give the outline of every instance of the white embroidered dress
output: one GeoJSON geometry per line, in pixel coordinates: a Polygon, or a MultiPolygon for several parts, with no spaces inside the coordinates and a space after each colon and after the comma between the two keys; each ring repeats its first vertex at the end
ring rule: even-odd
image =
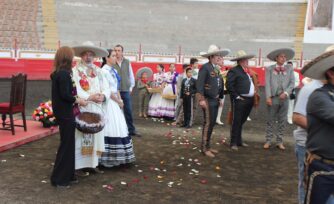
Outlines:
{"type": "MultiPolygon", "coordinates": [[[[94,168],[98,166],[99,157],[104,150],[105,152],[104,135],[104,130],[98,133],[94,134],[84,134],[76,129],[75,136],[75,169],[90,168],[94,168]],[[92,154],[87,154],[83,155],[82,152],[83,143],[88,140],[91,144],[92,142],[93,150],[92,154]]],[[[79,97],[87,100],[90,95],[98,93],[104,94],[106,97],[110,96],[110,90],[106,78],[104,77],[100,68],[94,65],[93,68],[95,74],[96,72],[96,77],[91,77],[87,75],[87,67],[81,63],[77,63],[79,64],[73,68],[73,79],[76,85],[78,98],[79,97]],[[83,73],[85,75],[89,84],[89,90],[84,90],[80,84],[80,80],[83,73]]],[[[102,104],[97,105],[93,104],[89,104],[85,107],[80,107],[80,111],[101,112],[102,104]]]]}

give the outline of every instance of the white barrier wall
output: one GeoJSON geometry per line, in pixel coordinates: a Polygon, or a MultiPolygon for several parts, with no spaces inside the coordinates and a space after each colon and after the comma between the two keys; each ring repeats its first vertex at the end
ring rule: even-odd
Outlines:
{"type": "Polygon", "coordinates": [[[207,2],[228,2],[243,3],[306,3],[309,1],[307,0],[185,0],[188,1],[207,2]]]}

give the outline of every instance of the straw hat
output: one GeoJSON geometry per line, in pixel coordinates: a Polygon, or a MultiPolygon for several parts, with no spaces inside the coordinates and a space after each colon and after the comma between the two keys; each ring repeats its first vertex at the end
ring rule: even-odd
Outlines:
{"type": "Polygon", "coordinates": [[[219,55],[223,57],[229,54],[230,52],[230,50],[228,49],[220,49],[218,46],[214,45],[210,45],[207,52],[200,52],[200,55],[203,57],[208,57],[214,55],[219,55]]]}
{"type": "Polygon", "coordinates": [[[267,55],[267,58],[273,61],[276,61],[276,57],[281,54],[282,54],[282,53],[286,55],[286,59],[287,61],[293,59],[293,58],[295,54],[294,50],[290,48],[279,48],[281,49],[277,49],[271,52],[267,55]]]}
{"type": "Polygon", "coordinates": [[[334,45],[332,45],[325,50],[325,52],[311,61],[302,68],[301,72],[304,76],[309,77],[313,79],[324,80],[326,80],[325,74],[327,70],[332,69],[330,68],[334,67],[334,45]]]}
{"type": "Polygon", "coordinates": [[[153,72],[151,68],[147,67],[143,67],[139,69],[138,70],[136,74],[136,78],[140,78],[143,73],[147,73],[147,77],[150,78],[153,74],[153,72]]]}
{"type": "Polygon", "coordinates": [[[80,56],[83,52],[88,51],[94,52],[95,56],[98,57],[105,57],[109,54],[107,50],[103,48],[95,46],[91,41],[87,41],[80,45],[72,47],[72,48],[74,51],[75,56],[81,57],[80,56]]]}
{"type": "Polygon", "coordinates": [[[229,61],[237,61],[245,59],[250,59],[256,56],[253,54],[248,54],[243,50],[239,50],[236,55],[237,56],[229,61]]]}

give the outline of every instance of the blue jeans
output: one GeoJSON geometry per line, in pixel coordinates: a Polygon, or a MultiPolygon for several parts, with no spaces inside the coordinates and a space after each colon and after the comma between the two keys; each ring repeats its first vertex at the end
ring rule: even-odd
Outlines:
{"type": "Polygon", "coordinates": [[[334,194],[332,194],[327,201],[326,204],[334,204],[334,194]]]}
{"type": "Polygon", "coordinates": [[[130,93],[130,92],[125,91],[121,91],[120,94],[124,104],[124,114],[126,121],[128,129],[129,135],[134,135],[136,134],[136,130],[134,125],[133,124],[132,106],[131,98],[130,93]]]}
{"type": "Polygon", "coordinates": [[[295,146],[295,152],[297,160],[298,168],[298,200],[300,204],[304,203],[305,194],[304,183],[303,185],[304,177],[304,162],[306,150],[307,149],[303,146],[301,146],[297,144],[295,146]]]}

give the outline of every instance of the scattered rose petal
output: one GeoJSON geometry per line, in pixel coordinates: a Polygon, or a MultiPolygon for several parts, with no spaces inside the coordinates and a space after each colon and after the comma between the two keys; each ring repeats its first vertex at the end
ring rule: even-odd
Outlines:
{"type": "Polygon", "coordinates": [[[136,178],[131,181],[134,183],[139,183],[140,180],[137,178],[136,178]]]}
{"type": "Polygon", "coordinates": [[[19,154],[20,157],[25,157],[25,155],[23,154],[19,154]]]}
{"type": "Polygon", "coordinates": [[[123,181],[121,183],[122,185],[126,185],[127,183],[123,181]]]}
{"type": "Polygon", "coordinates": [[[181,161],[182,160],[186,159],[184,157],[180,157],[181,161]]]}
{"type": "Polygon", "coordinates": [[[147,178],[149,177],[144,175],[143,178],[145,180],[149,179],[147,178]]]}
{"type": "Polygon", "coordinates": [[[161,162],[160,160],[160,164],[164,164],[166,162],[162,160],[161,162]]]}
{"type": "Polygon", "coordinates": [[[199,160],[198,159],[194,159],[194,162],[198,162],[199,160]]]}
{"type": "Polygon", "coordinates": [[[160,175],[158,175],[157,178],[159,179],[163,179],[164,177],[160,175]]]}
{"type": "Polygon", "coordinates": [[[183,164],[181,163],[176,166],[180,167],[184,165],[183,164]]]}
{"type": "Polygon", "coordinates": [[[43,183],[47,183],[48,182],[44,180],[40,181],[43,183]]]}
{"type": "Polygon", "coordinates": [[[217,173],[217,178],[221,178],[222,177],[218,174],[217,173]]]}
{"type": "Polygon", "coordinates": [[[143,171],[139,169],[138,172],[140,173],[144,172],[143,171]]]}
{"type": "Polygon", "coordinates": [[[182,183],[177,183],[178,186],[182,185],[182,183]]]}
{"type": "Polygon", "coordinates": [[[222,169],[218,166],[217,165],[215,169],[217,170],[219,170],[222,169]]]}
{"type": "Polygon", "coordinates": [[[167,172],[167,170],[165,169],[163,169],[163,172],[167,172]]]}
{"type": "Polygon", "coordinates": [[[192,160],[190,157],[189,159],[190,163],[192,160]]]}
{"type": "Polygon", "coordinates": [[[190,175],[193,175],[193,172],[189,172],[190,175]]]}
{"type": "Polygon", "coordinates": [[[198,162],[199,163],[195,163],[200,166],[202,164],[198,162]]]}
{"type": "Polygon", "coordinates": [[[191,148],[194,150],[195,150],[198,148],[196,147],[191,148]]]}
{"type": "Polygon", "coordinates": [[[189,167],[192,165],[190,164],[186,165],[189,167]]]}
{"type": "Polygon", "coordinates": [[[195,169],[192,169],[190,170],[196,174],[200,173],[199,172],[199,171],[195,169]]]}
{"type": "Polygon", "coordinates": [[[207,180],[206,179],[202,179],[200,182],[200,183],[205,184],[207,184],[207,180]]]}
{"type": "Polygon", "coordinates": [[[2,163],[3,161],[3,163],[8,161],[6,160],[1,160],[2,163]]]}
{"type": "Polygon", "coordinates": [[[154,168],[155,171],[160,171],[160,169],[158,168],[154,168]]]}

